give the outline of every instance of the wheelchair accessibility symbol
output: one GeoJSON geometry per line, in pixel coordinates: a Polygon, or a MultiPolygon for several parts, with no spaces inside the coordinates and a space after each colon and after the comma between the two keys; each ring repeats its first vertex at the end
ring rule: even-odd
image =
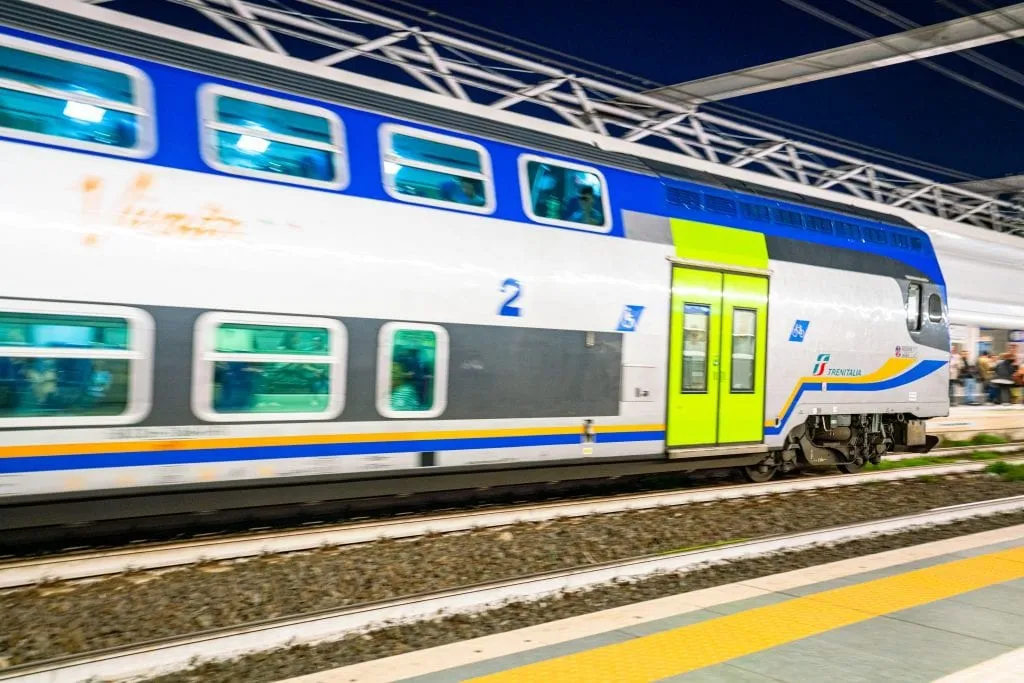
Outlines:
{"type": "Polygon", "coordinates": [[[618,323],[617,331],[624,332],[631,332],[637,329],[641,315],[645,307],[643,306],[637,306],[627,305],[624,309],[618,323]]]}

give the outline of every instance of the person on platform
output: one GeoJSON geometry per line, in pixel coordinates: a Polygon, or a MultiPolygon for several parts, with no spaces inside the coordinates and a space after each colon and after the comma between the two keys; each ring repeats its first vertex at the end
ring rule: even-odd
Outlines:
{"type": "Polygon", "coordinates": [[[961,364],[959,373],[962,380],[963,392],[963,403],[967,405],[979,405],[976,395],[977,383],[979,376],[978,366],[970,361],[967,350],[963,349],[960,353],[961,364]]]}
{"type": "Polygon", "coordinates": [[[1011,389],[1016,385],[1015,378],[1019,369],[1013,354],[1009,352],[1004,352],[995,367],[992,382],[997,388],[998,393],[995,401],[997,404],[1008,403],[1012,403],[1012,398],[1011,389]]]}
{"type": "Polygon", "coordinates": [[[958,404],[958,388],[962,383],[961,373],[962,371],[962,358],[955,348],[951,352],[949,363],[949,402],[952,407],[958,404]]]}

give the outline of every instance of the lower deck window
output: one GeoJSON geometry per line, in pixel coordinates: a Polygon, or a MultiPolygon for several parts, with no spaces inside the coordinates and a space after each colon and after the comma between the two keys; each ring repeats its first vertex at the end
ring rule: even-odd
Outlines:
{"type": "Polygon", "coordinates": [[[731,393],[746,393],[753,392],[755,388],[754,384],[755,372],[757,314],[755,310],[738,308],[733,310],[732,331],[731,377],[731,393]]]}
{"type": "MultiPolygon", "coordinates": [[[[72,313],[2,310],[0,314],[0,426],[49,426],[67,424],[123,424],[137,421],[148,409],[148,354],[145,350],[151,338],[151,328],[142,324],[142,314],[137,318],[72,313]]],[[[32,306],[27,302],[17,302],[23,306],[32,306]]],[[[39,304],[51,309],[54,304],[39,304]]]]}
{"type": "Polygon", "coordinates": [[[197,324],[196,342],[198,347],[193,402],[197,416],[212,421],[331,419],[341,412],[344,386],[343,363],[345,342],[343,329],[336,320],[258,316],[230,316],[214,313],[205,315],[197,324]]]}
{"type": "Polygon", "coordinates": [[[711,310],[709,306],[697,304],[685,304],[684,308],[683,323],[684,332],[683,339],[683,352],[681,392],[686,393],[702,393],[707,392],[708,338],[711,310]]]}
{"type": "Polygon", "coordinates": [[[431,325],[388,323],[381,329],[378,364],[378,396],[377,407],[381,415],[394,418],[411,417],[435,417],[444,411],[446,400],[448,356],[448,335],[442,327],[431,325]]]}

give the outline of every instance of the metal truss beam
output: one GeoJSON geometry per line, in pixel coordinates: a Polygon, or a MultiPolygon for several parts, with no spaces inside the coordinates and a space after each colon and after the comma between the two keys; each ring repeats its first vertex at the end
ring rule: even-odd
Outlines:
{"type": "MultiPolygon", "coordinates": [[[[373,65],[369,75],[380,79],[381,64],[388,65],[420,87],[450,99],[454,108],[462,101],[549,121],[556,118],[591,134],[663,148],[666,143],[688,157],[770,175],[806,185],[999,231],[1024,235],[1024,205],[995,198],[967,187],[937,184],[934,180],[773,133],[674,101],[587,76],[458,37],[420,27],[337,0],[159,0],[190,7],[208,21],[211,35],[227,34],[248,47],[280,55],[284,38],[292,59],[307,59],[314,64],[356,72],[373,65]]],[[[118,4],[118,10],[84,7],[90,0],[18,0],[55,9],[65,8],[117,22],[117,11],[128,13],[152,7],[156,2],[118,4]]],[[[1000,10],[985,22],[999,26],[1013,20],[1012,8],[1000,10]]]]}
{"type": "Polygon", "coordinates": [[[691,106],[705,102],[718,101],[802,84],[974,48],[1024,36],[1024,2],[1004,8],[839,47],[648,91],[648,95],[691,106]]]}
{"type": "Polygon", "coordinates": [[[997,178],[957,183],[954,187],[994,197],[1005,196],[1012,196],[1024,199],[1024,175],[1016,175],[997,178]]]}

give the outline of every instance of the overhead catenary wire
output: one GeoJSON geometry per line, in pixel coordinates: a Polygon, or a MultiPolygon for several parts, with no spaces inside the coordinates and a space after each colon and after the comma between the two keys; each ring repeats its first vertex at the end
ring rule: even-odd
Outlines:
{"type": "MultiPolygon", "coordinates": [[[[648,89],[664,87],[663,83],[560,51],[472,22],[438,12],[407,0],[394,0],[395,3],[424,13],[428,16],[420,16],[374,0],[353,0],[353,2],[411,21],[418,25],[431,26],[509,52],[578,74],[607,79],[607,73],[616,74],[611,79],[617,86],[635,88],[639,83],[648,89]],[[481,36],[476,32],[482,32],[557,55],[560,59],[552,59],[498,40],[481,36]],[[438,19],[443,19],[468,27],[471,31],[451,27],[438,19]],[[598,73],[580,65],[604,71],[598,73]]],[[[810,142],[819,143],[862,154],[912,169],[936,173],[953,180],[978,180],[979,176],[854,141],[809,127],[791,123],[729,104],[717,102],[713,106],[703,105],[705,109],[719,111],[748,124],[764,126],[777,132],[810,142]]],[[[366,23],[359,20],[327,16],[288,8],[278,0],[268,1],[283,11],[320,24],[341,23],[366,23]]],[[[508,72],[516,69],[490,67],[461,55],[462,61],[482,69],[508,72]]],[[[317,6],[316,0],[296,0],[303,4],[317,6]]],[[[177,3],[188,0],[170,0],[177,3]]]]}
{"type": "MultiPolygon", "coordinates": [[[[624,77],[616,80],[618,85],[635,87],[638,83],[650,89],[665,87],[664,83],[579,57],[478,24],[432,10],[408,0],[392,0],[393,3],[425,13],[425,17],[402,11],[374,0],[353,0],[358,3],[423,24],[446,30],[528,58],[544,62],[559,68],[601,78],[607,77],[596,72],[578,68],[582,65],[624,77]],[[505,40],[557,55],[561,59],[552,59],[498,40],[481,36],[476,32],[483,32],[505,40]],[[443,19],[468,27],[472,32],[453,28],[438,20],[443,19]]],[[[978,180],[980,176],[858,142],[809,127],[790,123],[731,104],[716,102],[711,106],[701,105],[706,109],[719,111],[747,123],[768,127],[778,132],[812,142],[821,143],[864,154],[909,168],[937,173],[954,180],[978,180]]]]}
{"type": "MultiPolygon", "coordinates": [[[[365,38],[344,29],[331,27],[331,30],[343,32],[329,38],[314,31],[312,35],[300,25],[295,25],[299,31],[294,31],[292,18],[286,20],[286,13],[279,9],[272,10],[279,16],[269,16],[267,20],[243,16],[229,10],[226,2],[216,0],[216,4],[225,7],[225,11],[216,12],[242,27],[247,26],[251,28],[261,22],[267,30],[286,36],[294,36],[310,43],[349,53],[357,52],[364,56],[402,69],[423,83],[428,75],[439,78],[438,83],[432,83],[434,91],[438,91],[440,79],[465,85],[487,92],[508,96],[508,83],[503,85],[500,80],[493,82],[483,81],[468,72],[453,74],[438,75],[434,68],[441,69],[435,65],[433,69],[428,63],[417,58],[410,60],[417,48],[402,48],[396,52],[387,49],[359,51],[358,46],[371,38],[365,38]]],[[[342,12],[334,14],[335,26],[340,22],[378,28],[388,28],[415,33],[424,37],[424,41],[432,43],[433,49],[451,51],[449,39],[445,38],[446,30],[433,36],[416,26],[411,26],[393,18],[386,18],[386,14],[375,13],[365,9],[360,10],[353,7],[348,13],[342,8],[342,12]],[[358,12],[368,12],[363,15],[358,12]]],[[[726,125],[726,130],[721,132],[716,131],[716,123],[708,120],[702,121],[707,129],[715,134],[716,139],[711,142],[701,141],[700,146],[726,153],[730,158],[736,154],[736,145],[740,144],[745,134],[742,129],[747,124],[736,124],[736,130],[731,130],[732,123],[728,121],[728,117],[724,117],[720,122],[726,125]]],[[[557,102],[547,97],[534,97],[523,95],[516,98],[533,101],[563,116],[567,115],[576,119],[585,119],[580,111],[581,105],[572,103],[561,95],[557,98],[557,102]]],[[[817,164],[817,168],[813,166],[802,172],[816,174],[828,164],[825,160],[832,154],[824,144],[820,151],[807,150],[802,153],[812,165],[817,164]],[[824,155],[823,159],[815,161],[818,154],[824,155]]],[[[498,55],[502,51],[491,48],[484,48],[482,55],[474,55],[485,60],[494,59],[501,65],[506,67],[509,74],[504,79],[509,82],[509,76],[519,67],[514,59],[509,63],[504,63],[502,57],[486,56],[487,49],[498,55]]],[[[289,4],[294,7],[297,3],[310,7],[316,7],[328,10],[341,8],[328,0],[289,0],[289,4]]],[[[205,10],[205,15],[214,10],[213,2],[204,3],[198,0],[169,0],[196,9],[202,6],[205,10]]],[[[616,95],[610,95],[606,98],[587,93],[595,103],[605,101],[621,109],[630,109],[615,99],[616,95]]],[[[928,181],[918,178],[901,178],[900,174],[906,171],[896,171],[896,175],[892,177],[891,182],[897,185],[901,183],[917,184],[928,181]]],[[[288,13],[297,20],[301,17],[309,25],[309,18],[315,17],[312,12],[290,10],[288,13]]],[[[901,163],[905,167],[921,168],[931,166],[934,171],[934,165],[927,165],[917,160],[907,158],[901,163]]],[[[265,12],[270,9],[267,2],[246,2],[252,13],[262,7],[265,12]]],[[[612,119],[605,119],[609,125],[624,125],[628,128],[632,127],[632,118],[628,115],[622,124],[612,119]]],[[[452,59],[446,56],[441,56],[442,61],[466,68],[466,62],[460,59],[452,59]]],[[[469,60],[480,75],[484,74],[484,70],[478,66],[475,59],[469,60]]],[[[804,138],[823,137],[806,134],[798,136],[804,138]]],[[[280,8],[283,3],[273,0],[268,0],[280,8]]],[[[573,79],[578,74],[566,74],[566,78],[573,79]]],[[[636,112],[637,117],[650,116],[641,112],[636,112]]],[[[848,159],[848,163],[869,163],[848,159]]],[[[581,121],[571,121],[574,125],[580,126],[581,121]]],[[[832,146],[842,146],[833,139],[832,146]]],[[[587,103],[584,99],[581,103],[585,110],[587,103]]],[[[292,55],[303,59],[300,52],[292,55]]],[[[976,177],[961,173],[961,177],[976,177]]],[[[538,74],[528,70],[521,73],[538,74]]],[[[430,58],[434,60],[439,55],[435,54],[430,58]]],[[[857,143],[849,143],[844,146],[852,146],[857,143]]],[[[879,157],[879,152],[870,156],[879,157]]],[[[479,41],[466,41],[471,44],[479,41]]],[[[323,26],[325,22],[316,22],[323,26]]],[[[784,142],[782,138],[775,142],[784,142]]],[[[656,105],[655,99],[650,102],[656,105]]],[[[862,148],[866,145],[856,145],[862,148]]],[[[753,129],[757,126],[748,126],[753,129]]]]}
{"type": "MultiPolygon", "coordinates": [[[[394,3],[422,12],[428,16],[419,16],[373,0],[353,0],[353,2],[411,21],[418,25],[431,26],[528,58],[546,63],[550,66],[579,74],[610,80],[621,87],[635,88],[639,83],[648,89],[664,87],[662,83],[534,43],[488,27],[435,11],[407,0],[394,0],[394,3]],[[498,40],[480,36],[478,32],[484,32],[514,43],[518,43],[557,55],[559,59],[552,59],[498,40]],[[468,27],[471,31],[451,27],[438,19],[442,19],[468,27]],[[590,68],[599,69],[605,73],[595,73],[590,68]]],[[[763,126],[790,137],[862,154],[912,169],[936,173],[952,180],[978,180],[979,176],[854,141],[805,126],[790,123],[729,104],[718,102],[712,107],[704,105],[705,109],[718,111],[748,124],[763,126]]],[[[301,17],[324,26],[332,23],[363,24],[368,23],[359,19],[323,15],[301,10],[292,9],[279,0],[268,0],[279,11],[301,17]]],[[[487,71],[516,72],[514,68],[489,66],[461,55],[461,61],[487,71]]],[[[406,66],[386,56],[367,53],[367,57],[397,66],[406,66]]],[[[301,4],[316,7],[322,4],[316,0],[295,0],[301,4]]],[[[233,13],[219,11],[216,13],[239,22],[239,17],[233,13]]],[[[169,0],[176,3],[190,5],[189,0],[169,0]]],[[[525,98],[546,106],[539,98],[525,98]]],[[[275,26],[274,31],[290,33],[275,26]]]]}

